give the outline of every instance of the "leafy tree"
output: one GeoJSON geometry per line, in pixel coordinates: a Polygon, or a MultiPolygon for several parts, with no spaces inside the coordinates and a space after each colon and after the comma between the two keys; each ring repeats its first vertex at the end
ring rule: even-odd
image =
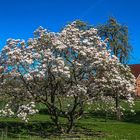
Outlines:
{"type": "Polygon", "coordinates": [[[106,24],[104,24],[97,26],[99,36],[104,39],[108,39],[108,49],[111,49],[111,53],[118,57],[121,63],[126,63],[129,57],[130,53],[130,52],[132,49],[131,44],[130,46],[129,42],[128,27],[117,22],[118,21],[114,18],[109,18],[109,19],[106,24]]]}

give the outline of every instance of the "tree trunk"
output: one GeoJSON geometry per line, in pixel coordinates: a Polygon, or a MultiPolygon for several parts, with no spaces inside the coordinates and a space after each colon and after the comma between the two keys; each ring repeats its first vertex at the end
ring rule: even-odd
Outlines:
{"type": "Polygon", "coordinates": [[[119,96],[120,95],[116,94],[116,114],[117,120],[121,120],[121,114],[119,104],[119,96]]]}
{"type": "Polygon", "coordinates": [[[54,123],[58,131],[62,132],[63,134],[63,130],[60,124],[59,123],[58,117],[54,116],[54,118],[52,120],[54,123]]]}
{"type": "Polygon", "coordinates": [[[68,122],[69,120],[69,123],[67,129],[67,133],[70,133],[72,131],[74,124],[74,119],[72,113],[69,117],[68,122]]]}

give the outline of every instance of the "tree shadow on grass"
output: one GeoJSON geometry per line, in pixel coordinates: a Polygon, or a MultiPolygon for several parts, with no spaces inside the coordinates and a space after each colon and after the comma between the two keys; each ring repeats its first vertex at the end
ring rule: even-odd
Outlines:
{"type": "Polygon", "coordinates": [[[140,124],[140,111],[136,111],[135,114],[127,113],[125,114],[127,115],[124,115],[123,121],[127,122],[132,123],[140,124]]]}
{"type": "MultiPolygon", "coordinates": [[[[99,122],[99,120],[102,121],[107,122],[109,120],[116,120],[117,121],[115,114],[108,113],[106,117],[106,113],[101,111],[95,111],[97,112],[93,111],[95,112],[88,112],[90,113],[86,114],[87,118],[95,118],[95,121],[97,118],[99,122]]],[[[121,121],[132,123],[140,124],[140,111],[136,111],[134,114],[129,111],[126,111],[122,117],[121,121]]]]}
{"type": "Polygon", "coordinates": [[[95,118],[93,119],[100,121],[98,120],[105,122],[108,120],[116,120],[116,118],[115,114],[111,113],[107,113],[102,111],[90,111],[89,113],[85,114],[85,118],[95,118]]]}
{"type": "Polygon", "coordinates": [[[17,138],[20,136],[18,135],[31,135],[43,137],[47,137],[55,133],[57,134],[57,129],[56,131],[55,127],[51,127],[54,126],[49,122],[28,122],[30,123],[17,122],[13,121],[15,122],[9,121],[11,122],[0,122],[0,132],[3,133],[7,134],[8,137],[17,138]]]}
{"type": "Polygon", "coordinates": [[[75,127],[76,128],[74,132],[80,133],[79,132],[83,135],[89,137],[95,137],[99,138],[100,137],[104,137],[107,135],[105,133],[101,131],[96,131],[98,130],[94,131],[93,130],[93,126],[94,128],[98,126],[95,124],[93,125],[92,123],[92,130],[91,128],[91,124],[89,123],[85,124],[87,125],[80,124],[82,123],[77,123],[75,127]]]}
{"type": "Polygon", "coordinates": [[[91,129],[89,129],[80,124],[76,124],[75,129],[70,134],[66,134],[62,135],[53,125],[52,123],[43,121],[44,122],[38,121],[34,121],[27,123],[11,121],[9,123],[9,121],[7,122],[0,122],[0,134],[3,135],[3,134],[8,136],[7,137],[15,139],[20,137],[21,138],[25,138],[26,140],[26,136],[38,136],[44,138],[50,138],[50,140],[53,136],[53,138],[57,137],[62,138],[72,138],[89,137],[100,137],[106,135],[100,131],[96,131],[96,132],[91,129]]]}

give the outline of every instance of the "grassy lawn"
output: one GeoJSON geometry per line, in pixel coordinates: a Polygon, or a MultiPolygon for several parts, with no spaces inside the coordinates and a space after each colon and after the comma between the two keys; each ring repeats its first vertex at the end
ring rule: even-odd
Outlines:
{"type": "Polygon", "coordinates": [[[140,140],[140,101],[137,101],[135,106],[136,114],[137,115],[128,115],[124,117],[122,121],[117,121],[112,117],[110,118],[106,121],[104,116],[100,116],[99,114],[90,114],[86,116],[81,119],[76,123],[76,127],[73,133],[68,135],[62,135],[56,134],[54,129],[50,123],[50,120],[48,115],[41,113],[31,117],[30,121],[27,125],[20,120],[16,118],[6,118],[0,117],[0,140],[49,140],[47,139],[55,140],[64,139],[62,140],[69,139],[92,140],[140,140]]]}

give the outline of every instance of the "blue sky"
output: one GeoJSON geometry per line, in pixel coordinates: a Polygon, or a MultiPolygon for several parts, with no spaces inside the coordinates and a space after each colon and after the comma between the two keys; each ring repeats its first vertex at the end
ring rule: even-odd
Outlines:
{"type": "Polygon", "coordinates": [[[113,16],[121,23],[128,26],[129,30],[130,40],[131,45],[133,46],[133,50],[131,58],[129,63],[140,63],[140,47],[139,43],[140,39],[140,0],[0,0],[0,49],[2,49],[5,43],[8,38],[14,38],[27,39],[33,36],[33,32],[38,26],[42,26],[56,32],[60,30],[65,24],[74,20],[79,19],[87,22],[93,25],[101,24],[106,22],[109,16],[113,16]]]}

